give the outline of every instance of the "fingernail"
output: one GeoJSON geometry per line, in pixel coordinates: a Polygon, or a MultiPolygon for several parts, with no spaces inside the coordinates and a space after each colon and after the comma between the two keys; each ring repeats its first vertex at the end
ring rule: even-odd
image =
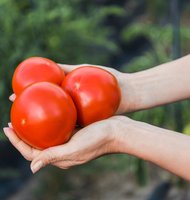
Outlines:
{"type": "Polygon", "coordinates": [[[9,128],[12,128],[12,123],[10,121],[8,124],[9,128]]]}
{"type": "Polygon", "coordinates": [[[31,169],[33,174],[40,170],[41,167],[42,169],[43,165],[42,161],[37,161],[32,167],[31,165],[31,169]]]}
{"type": "Polygon", "coordinates": [[[5,127],[4,126],[3,130],[6,136],[8,137],[9,135],[9,130],[8,132],[9,128],[5,127]]]}

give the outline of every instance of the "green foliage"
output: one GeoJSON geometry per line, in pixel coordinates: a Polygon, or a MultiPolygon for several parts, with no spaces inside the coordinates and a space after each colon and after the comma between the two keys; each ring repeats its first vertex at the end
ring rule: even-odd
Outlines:
{"type": "Polygon", "coordinates": [[[168,5],[169,5],[168,1],[158,0],[153,0],[155,1],[150,0],[146,0],[147,5],[147,9],[148,13],[154,21],[159,21],[161,16],[162,18],[165,14],[166,16],[168,5]]]}
{"type": "Polygon", "coordinates": [[[125,28],[122,33],[122,38],[124,42],[128,42],[132,39],[138,36],[143,35],[149,40],[152,46],[150,50],[146,51],[143,55],[138,58],[136,58],[130,63],[128,63],[128,65],[127,69],[133,69],[133,67],[137,68],[137,70],[143,70],[154,66],[160,64],[158,63],[163,63],[169,61],[171,56],[172,33],[172,29],[171,25],[162,26],[162,28],[160,25],[152,24],[135,23],[130,26],[125,28]]]}
{"type": "Polygon", "coordinates": [[[184,128],[183,132],[185,133],[183,134],[190,135],[190,123],[188,123],[184,128]]]}
{"type": "Polygon", "coordinates": [[[1,131],[0,133],[0,141],[3,140],[4,140],[4,135],[1,131]]]}
{"type": "MultiPolygon", "coordinates": [[[[94,4],[93,1],[83,0],[60,0],[52,1],[48,0],[44,1],[30,0],[0,0],[0,83],[0,94],[1,128],[6,125],[9,120],[9,113],[11,104],[8,100],[8,96],[12,93],[11,84],[12,75],[16,66],[23,60],[28,57],[35,56],[41,56],[50,58],[59,63],[68,63],[72,64],[79,63],[91,63],[105,65],[109,62],[113,54],[121,51],[119,44],[110,39],[116,31],[113,26],[104,25],[106,20],[109,16],[116,16],[120,19],[129,16],[133,15],[133,9],[140,2],[136,0],[128,1],[126,8],[115,6],[99,6],[94,4]]],[[[120,42],[124,44],[128,44],[133,40],[140,36],[144,36],[151,44],[151,48],[147,50],[140,55],[132,59],[129,63],[125,63],[121,66],[121,70],[125,72],[135,72],[147,69],[157,65],[171,60],[172,34],[173,36],[172,27],[168,24],[160,25],[159,19],[165,16],[168,5],[168,1],[153,0],[146,0],[146,11],[143,21],[143,17],[137,21],[133,21],[125,27],[120,30],[120,42]]],[[[117,156],[116,160],[113,156],[113,162],[110,162],[109,157],[106,157],[97,161],[89,169],[85,167],[85,173],[92,173],[92,168],[109,170],[114,169],[123,170],[123,167],[127,167],[127,161],[129,170],[137,175],[140,184],[146,183],[146,166],[144,162],[136,158],[131,158],[124,156],[117,156]]],[[[128,115],[134,119],[147,122],[159,126],[175,129],[176,125],[174,118],[174,106],[163,106],[146,111],[142,111],[134,113],[128,115]]],[[[190,27],[183,25],[181,27],[181,43],[183,51],[188,51],[190,46],[190,27]]],[[[183,115],[184,127],[184,133],[189,134],[190,130],[189,120],[190,116],[188,107],[190,106],[188,101],[184,101],[181,105],[183,115]]],[[[4,138],[1,133],[0,139],[4,138]]]]}

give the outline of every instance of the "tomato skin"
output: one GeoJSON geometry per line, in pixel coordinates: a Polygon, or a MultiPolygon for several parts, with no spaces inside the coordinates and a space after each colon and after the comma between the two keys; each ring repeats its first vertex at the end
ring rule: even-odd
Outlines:
{"type": "Polygon", "coordinates": [[[49,59],[40,57],[32,57],[25,60],[19,64],[15,71],[13,75],[12,83],[12,87],[15,94],[19,94],[24,88],[34,83],[38,82],[42,82],[44,81],[54,83],[60,86],[65,76],[64,72],[61,69],[56,63],[49,59]]]}
{"type": "Polygon", "coordinates": [[[121,95],[120,89],[117,81],[115,77],[110,73],[105,70],[101,69],[97,67],[83,66],[72,71],[67,75],[62,84],[62,86],[71,96],[74,102],[77,109],[77,117],[79,125],[86,126],[94,122],[105,119],[114,115],[120,103],[121,95]]]}
{"type": "Polygon", "coordinates": [[[24,141],[30,145],[38,149],[43,149],[54,146],[62,144],[68,141],[72,135],[72,131],[73,131],[75,127],[77,114],[75,106],[70,96],[60,87],[54,84],[46,82],[39,82],[41,83],[36,83],[28,87],[17,97],[12,106],[11,111],[11,120],[13,128],[19,137],[24,141]]]}

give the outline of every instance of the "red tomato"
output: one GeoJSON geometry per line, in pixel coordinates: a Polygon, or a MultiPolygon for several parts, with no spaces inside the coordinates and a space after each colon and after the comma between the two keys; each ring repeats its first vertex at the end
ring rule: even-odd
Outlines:
{"type": "Polygon", "coordinates": [[[62,86],[71,96],[74,102],[77,109],[78,117],[77,117],[79,125],[85,126],[96,121],[102,120],[114,115],[119,105],[121,97],[120,89],[117,81],[115,77],[110,73],[100,68],[94,67],[84,66],[86,67],[81,67],[74,70],[66,76],[63,82],[62,86]]]}
{"type": "Polygon", "coordinates": [[[72,132],[75,127],[76,121],[76,111],[75,106],[70,96],[60,87],[54,84],[46,82],[42,82],[33,84],[25,89],[16,99],[13,104],[11,110],[11,121],[14,129],[19,137],[24,141],[30,145],[36,148],[41,149],[47,148],[53,146],[62,144],[68,141],[71,136],[72,132]]]}
{"type": "Polygon", "coordinates": [[[42,81],[50,82],[54,83],[60,86],[64,78],[64,73],[56,63],[49,59],[40,57],[32,57],[25,60],[19,64],[15,71],[13,76],[12,83],[13,90],[15,94],[19,94],[24,88],[34,83],[39,82],[44,82],[42,81]]]}

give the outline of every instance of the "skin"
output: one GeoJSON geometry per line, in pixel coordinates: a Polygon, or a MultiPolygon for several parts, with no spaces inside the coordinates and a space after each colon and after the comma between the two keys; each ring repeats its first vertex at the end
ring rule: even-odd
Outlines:
{"type": "MultiPolygon", "coordinates": [[[[19,139],[9,123],[9,127],[4,128],[5,133],[11,142],[27,160],[31,161],[31,169],[34,174],[43,167],[49,164],[54,165],[60,168],[65,169],[73,166],[82,164],[105,154],[112,153],[124,153],[134,155],[145,160],[152,162],[173,173],[185,179],[190,180],[190,158],[189,154],[190,150],[190,137],[176,132],[153,126],[149,124],[133,120],[121,115],[122,113],[152,108],[158,106],[185,99],[189,99],[190,95],[190,64],[190,54],[180,59],[154,67],[148,70],[130,74],[125,74],[110,68],[99,66],[111,72],[118,79],[122,94],[122,100],[117,112],[117,115],[105,120],[94,123],[76,132],[69,142],[63,145],[49,148],[42,151],[37,150],[29,146],[19,139]]],[[[82,65],[59,65],[67,73],[82,65]]],[[[13,94],[10,98],[13,101],[15,97],[13,94]]]]}

